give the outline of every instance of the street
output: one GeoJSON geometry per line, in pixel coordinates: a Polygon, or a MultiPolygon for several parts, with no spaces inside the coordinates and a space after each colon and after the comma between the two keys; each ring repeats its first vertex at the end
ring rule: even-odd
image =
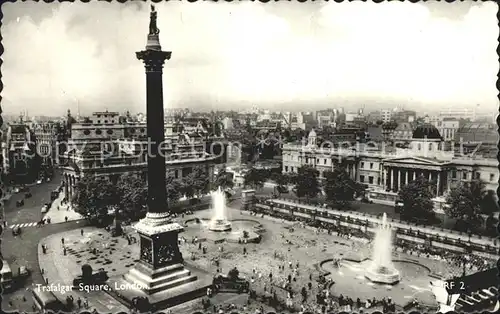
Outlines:
{"type": "Polygon", "coordinates": [[[43,284],[43,280],[38,263],[38,244],[41,239],[50,235],[81,227],[85,224],[83,220],[56,224],[47,224],[40,228],[25,228],[20,236],[13,237],[11,232],[3,232],[2,249],[3,259],[8,262],[13,272],[14,280],[16,279],[18,272],[18,267],[25,266],[31,271],[31,275],[23,282],[21,287],[14,288],[13,291],[3,293],[2,308],[5,311],[12,311],[16,310],[23,311],[31,311],[32,302],[29,288],[34,284],[43,284]],[[24,295],[26,302],[21,301],[24,295]],[[12,306],[9,305],[9,301],[12,302],[12,306]]]}
{"type": "Polygon", "coordinates": [[[43,215],[40,210],[44,204],[50,201],[50,192],[57,189],[61,181],[61,174],[56,170],[54,177],[50,182],[44,182],[41,184],[29,187],[30,192],[33,196],[29,198],[25,198],[26,192],[21,192],[13,195],[5,204],[5,209],[4,209],[7,222],[9,226],[16,224],[31,223],[40,221],[43,215]],[[24,205],[21,207],[16,207],[16,202],[19,200],[24,200],[24,205]]]}
{"type": "Polygon", "coordinates": [[[30,290],[32,284],[43,284],[43,281],[38,263],[38,244],[41,239],[53,234],[81,227],[85,224],[84,221],[71,221],[66,223],[50,224],[46,224],[38,228],[32,223],[39,221],[43,215],[40,211],[43,204],[50,201],[50,192],[58,187],[60,180],[60,175],[57,173],[51,181],[30,187],[32,198],[25,199],[25,192],[16,194],[5,204],[5,213],[8,223],[8,227],[4,229],[2,236],[2,243],[1,247],[2,259],[8,263],[12,270],[14,279],[16,282],[19,267],[25,266],[30,270],[31,274],[24,282],[15,283],[12,291],[3,292],[2,305],[3,312],[14,311],[32,311],[31,291],[30,290]],[[14,237],[9,227],[16,224],[23,224],[21,235],[14,237]],[[16,200],[26,199],[23,207],[16,208],[16,200]]]}

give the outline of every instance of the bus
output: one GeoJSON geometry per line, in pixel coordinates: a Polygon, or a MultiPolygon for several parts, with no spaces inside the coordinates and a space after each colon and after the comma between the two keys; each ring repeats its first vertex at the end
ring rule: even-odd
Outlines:
{"type": "Polygon", "coordinates": [[[43,287],[38,288],[32,288],[32,295],[35,306],[42,312],[49,311],[58,312],[63,310],[63,304],[56,298],[54,294],[43,287]]]}
{"type": "Polygon", "coordinates": [[[0,270],[1,278],[1,285],[3,289],[7,290],[12,288],[13,281],[13,277],[11,269],[7,261],[3,261],[3,265],[1,271],[0,270]]]}

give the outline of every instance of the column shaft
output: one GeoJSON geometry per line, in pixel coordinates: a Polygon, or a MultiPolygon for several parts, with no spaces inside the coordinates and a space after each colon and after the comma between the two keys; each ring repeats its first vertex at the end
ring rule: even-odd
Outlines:
{"type": "Polygon", "coordinates": [[[401,186],[401,171],[402,170],[398,169],[397,174],[397,191],[399,191],[401,186]]]}
{"type": "Polygon", "coordinates": [[[393,173],[392,168],[389,168],[388,172],[389,172],[388,180],[387,180],[389,191],[393,191],[393,179],[392,177],[393,173]]]}
{"type": "Polygon", "coordinates": [[[437,175],[437,187],[436,196],[439,196],[440,195],[440,191],[441,179],[440,181],[441,177],[440,179],[441,175],[441,172],[438,172],[437,175]]]}

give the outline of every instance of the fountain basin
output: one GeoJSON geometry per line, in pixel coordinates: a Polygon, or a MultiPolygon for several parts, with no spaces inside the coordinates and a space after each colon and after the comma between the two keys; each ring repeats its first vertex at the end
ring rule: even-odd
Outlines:
{"type": "Polygon", "coordinates": [[[214,231],[219,232],[229,231],[232,229],[231,224],[232,223],[227,220],[223,219],[215,219],[211,221],[210,222],[208,228],[210,231],[214,231]]]}
{"type": "Polygon", "coordinates": [[[375,283],[386,284],[392,285],[397,283],[401,280],[401,276],[399,272],[395,268],[377,267],[369,267],[365,273],[365,277],[371,281],[375,283]]]}
{"type": "Polygon", "coordinates": [[[230,225],[230,230],[223,230],[223,228],[228,228],[221,225],[219,230],[210,230],[213,219],[201,218],[195,218],[193,219],[189,219],[184,222],[184,233],[190,237],[195,237],[200,241],[207,241],[215,243],[227,242],[234,243],[244,242],[251,243],[258,243],[261,238],[260,232],[262,232],[262,225],[257,221],[245,219],[227,220],[230,225]]]}

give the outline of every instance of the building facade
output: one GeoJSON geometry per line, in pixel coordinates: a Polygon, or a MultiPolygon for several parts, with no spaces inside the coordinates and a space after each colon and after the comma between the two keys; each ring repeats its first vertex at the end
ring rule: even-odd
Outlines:
{"type": "Polygon", "coordinates": [[[459,119],[468,119],[472,121],[476,120],[476,109],[471,107],[472,108],[466,108],[450,107],[445,109],[444,109],[439,112],[439,116],[442,118],[459,119]]]}
{"type": "Polygon", "coordinates": [[[495,191],[498,187],[499,172],[497,159],[477,158],[470,156],[456,156],[453,150],[449,151],[445,150],[443,141],[437,129],[427,125],[415,128],[408,148],[386,147],[373,147],[359,143],[348,148],[321,148],[316,143],[316,135],[311,132],[306,143],[302,144],[284,144],[283,149],[283,173],[297,172],[302,165],[310,165],[318,170],[320,179],[324,177],[325,171],[332,171],[339,160],[343,161],[351,178],[366,185],[371,198],[376,202],[393,205],[402,186],[414,180],[419,176],[423,176],[433,183],[434,187],[436,211],[442,213],[445,197],[449,191],[461,182],[480,178],[486,185],[486,189],[495,191]]]}
{"type": "Polygon", "coordinates": [[[36,166],[36,148],[33,133],[26,124],[21,121],[18,123],[13,123],[9,124],[5,133],[4,141],[5,145],[2,145],[3,169],[4,173],[9,177],[10,183],[28,183],[35,179],[33,170],[36,166]]]}
{"type": "Polygon", "coordinates": [[[51,167],[59,164],[59,156],[63,153],[59,149],[59,144],[64,145],[65,137],[65,130],[62,124],[58,122],[45,122],[41,123],[34,123],[30,126],[34,134],[34,139],[36,143],[36,151],[40,159],[42,166],[51,167]]]}
{"type": "MultiPolygon", "coordinates": [[[[71,200],[75,193],[75,188],[78,181],[87,176],[103,176],[114,182],[118,180],[119,176],[126,173],[140,172],[145,179],[147,175],[147,155],[150,151],[146,132],[147,126],[141,122],[129,122],[121,120],[118,114],[96,112],[82,123],[75,123],[71,125],[71,137],[68,141],[67,150],[64,154],[63,179],[65,187],[65,194],[68,200],[71,200]]],[[[197,133],[188,133],[178,129],[175,124],[167,122],[165,126],[165,141],[159,153],[165,154],[166,160],[167,175],[176,178],[181,178],[190,174],[194,167],[202,167],[211,179],[213,175],[213,168],[219,156],[215,156],[208,153],[206,138],[197,133]]]]}

